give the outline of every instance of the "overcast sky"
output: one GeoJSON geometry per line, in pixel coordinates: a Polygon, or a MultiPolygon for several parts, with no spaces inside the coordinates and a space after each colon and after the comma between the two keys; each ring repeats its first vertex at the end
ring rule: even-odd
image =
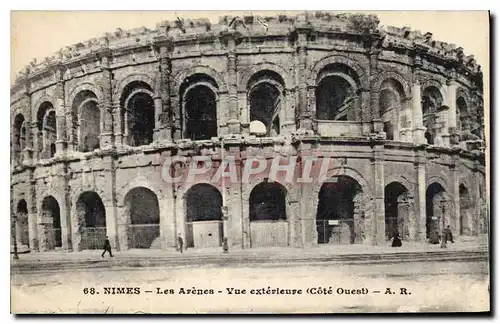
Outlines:
{"type": "MultiPolygon", "coordinates": [[[[142,12],[122,11],[99,11],[57,12],[53,11],[39,12],[24,12],[12,12],[11,21],[12,26],[11,33],[12,40],[11,55],[11,81],[15,74],[34,58],[40,61],[64,47],[70,45],[96,37],[100,37],[106,32],[112,32],[117,28],[130,29],[142,26],[154,28],[157,22],[164,20],[173,20],[178,16],[182,18],[209,18],[213,23],[217,22],[219,16],[227,14],[235,15],[250,14],[250,12],[235,11],[231,12],[215,11],[146,11],[142,12]]],[[[489,55],[489,28],[488,15],[486,11],[465,12],[447,11],[378,11],[365,13],[374,13],[380,18],[380,25],[390,25],[400,27],[407,26],[411,28],[420,30],[424,33],[428,31],[433,33],[434,39],[462,46],[466,55],[473,54],[484,71],[488,71],[489,55]]],[[[269,11],[265,12],[252,11],[253,14],[270,15],[278,13],[269,11]]],[[[285,12],[292,15],[298,12],[285,12]]]]}

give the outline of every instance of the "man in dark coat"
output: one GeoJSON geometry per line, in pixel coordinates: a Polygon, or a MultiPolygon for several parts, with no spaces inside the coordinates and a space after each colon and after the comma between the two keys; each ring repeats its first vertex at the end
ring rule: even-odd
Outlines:
{"type": "Polygon", "coordinates": [[[397,230],[393,235],[392,247],[400,247],[402,246],[402,242],[399,236],[399,232],[397,230]]]}
{"type": "Polygon", "coordinates": [[[453,235],[449,225],[448,225],[446,229],[443,231],[445,243],[449,241],[452,243],[454,243],[453,239],[453,235]]]}
{"type": "Polygon", "coordinates": [[[183,251],[183,240],[180,234],[179,233],[177,240],[178,244],[178,248],[181,254],[183,251]]]}
{"type": "Polygon", "coordinates": [[[432,244],[439,244],[440,240],[440,236],[437,230],[434,230],[430,232],[429,243],[432,244]]]}
{"type": "Polygon", "coordinates": [[[105,253],[109,251],[110,257],[113,257],[111,249],[110,241],[109,240],[107,236],[104,243],[104,250],[101,256],[104,258],[105,253]]]}

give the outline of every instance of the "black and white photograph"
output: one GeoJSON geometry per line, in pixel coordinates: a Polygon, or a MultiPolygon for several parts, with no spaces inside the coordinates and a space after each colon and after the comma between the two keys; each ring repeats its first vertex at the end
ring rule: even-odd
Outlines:
{"type": "Polygon", "coordinates": [[[10,142],[10,286],[11,314],[249,314],[490,313],[490,60],[490,15],[488,11],[302,11],[11,11],[10,142]]]}

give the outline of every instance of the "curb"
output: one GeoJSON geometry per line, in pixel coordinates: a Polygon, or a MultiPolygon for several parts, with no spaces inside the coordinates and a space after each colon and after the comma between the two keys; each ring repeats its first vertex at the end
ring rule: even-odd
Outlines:
{"type": "Polygon", "coordinates": [[[107,269],[123,270],[128,269],[141,269],[154,267],[201,266],[226,266],[230,265],[243,266],[289,266],[293,265],[330,263],[337,264],[377,264],[401,262],[438,262],[461,261],[488,261],[488,251],[436,251],[431,252],[390,253],[384,254],[360,254],[325,256],[297,257],[291,256],[287,257],[265,256],[248,255],[246,256],[225,254],[219,255],[178,257],[134,258],[120,259],[61,261],[63,260],[49,261],[17,261],[11,264],[11,270],[16,273],[30,273],[52,271],[90,270],[107,269]]]}

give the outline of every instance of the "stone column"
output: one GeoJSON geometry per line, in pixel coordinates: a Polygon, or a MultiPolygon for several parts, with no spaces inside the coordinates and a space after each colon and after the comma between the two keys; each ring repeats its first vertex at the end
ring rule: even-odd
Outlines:
{"type": "Polygon", "coordinates": [[[247,92],[245,91],[238,91],[238,107],[240,111],[239,117],[241,124],[241,133],[244,135],[249,135],[249,122],[250,124],[249,115],[249,109],[247,101],[247,92]]]}
{"type": "Polygon", "coordinates": [[[459,234],[460,230],[460,203],[459,184],[460,186],[459,177],[459,172],[457,167],[460,163],[460,157],[456,154],[451,155],[452,163],[450,167],[452,178],[452,182],[451,180],[452,187],[450,191],[450,206],[452,206],[449,215],[449,221],[448,223],[453,233],[459,234]]]}
{"type": "Polygon", "coordinates": [[[372,165],[373,165],[374,185],[374,203],[375,211],[373,219],[374,223],[375,235],[375,242],[378,246],[385,243],[385,210],[384,191],[385,187],[384,176],[384,148],[383,144],[378,144],[373,147],[373,153],[374,155],[372,165]]]}
{"type": "Polygon", "coordinates": [[[299,30],[296,43],[298,56],[298,65],[296,69],[297,73],[298,97],[298,101],[297,106],[299,113],[299,129],[312,130],[312,119],[313,117],[309,108],[307,104],[307,74],[307,30],[299,30]]]}
{"type": "Polygon", "coordinates": [[[33,162],[33,138],[34,134],[32,132],[32,103],[30,89],[30,84],[27,80],[24,90],[24,97],[26,102],[25,105],[28,109],[26,110],[25,123],[24,121],[26,132],[25,142],[23,151],[21,152],[22,156],[22,161],[24,165],[31,165],[33,162]]]}
{"type": "Polygon", "coordinates": [[[55,76],[57,81],[56,88],[54,95],[55,99],[56,125],[56,143],[55,141],[56,149],[56,155],[60,156],[65,154],[66,138],[66,123],[64,91],[64,83],[63,78],[62,67],[58,67],[55,71],[55,76]]]}
{"type": "Polygon", "coordinates": [[[365,224],[363,223],[364,213],[364,201],[362,192],[358,192],[353,199],[353,203],[354,207],[353,210],[354,232],[355,238],[354,240],[356,244],[363,243],[364,239],[363,237],[364,229],[365,224]]]}
{"type": "Polygon", "coordinates": [[[448,114],[447,118],[448,122],[448,134],[455,134],[457,130],[457,113],[456,100],[457,84],[454,79],[447,79],[447,88],[446,95],[447,93],[446,104],[448,107],[448,114]]]}
{"type": "Polygon", "coordinates": [[[380,110],[378,98],[376,91],[374,82],[375,82],[377,78],[377,74],[378,56],[379,51],[372,48],[370,52],[369,77],[370,75],[370,89],[366,89],[369,93],[369,106],[363,106],[363,116],[365,117],[363,120],[363,129],[368,128],[365,124],[370,121],[372,121],[371,132],[376,133],[383,131],[383,125],[380,114],[380,110]],[[367,116],[371,117],[367,120],[365,119],[367,116]]]}
{"type": "Polygon", "coordinates": [[[76,127],[77,127],[74,123],[75,119],[73,115],[72,106],[71,108],[72,103],[68,103],[68,106],[65,112],[66,131],[67,139],[67,152],[71,152],[78,151],[78,136],[76,132],[76,127]]]}
{"type": "Polygon", "coordinates": [[[426,172],[425,167],[426,161],[425,150],[417,149],[415,153],[415,165],[417,177],[416,196],[416,205],[415,212],[417,213],[417,217],[418,233],[416,233],[416,238],[422,242],[425,242],[427,238],[426,229],[426,172]]]}
{"type": "Polygon", "coordinates": [[[115,146],[119,148],[123,146],[124,140],[124,133],[125,129],[122,128],[122,119],[123,117],[121,109],[125,109],[125,108],[121,106],[119,101],[114,101],[113,104],[113,126],[115,141],[115,146]]]}
{"type": "Polygon", "coordinates": [[[33,150],[32,154],[33,158],[33,160],[36,164],[41,157],[39,151],[40,153],[39,145],[40,147],[41,143],[39,143],[39,135],[40,129],[39,131],[38,126],[36,120],[35,122],[32,122],[30,126],[32,135],[33,143],[33,147],[32,145],[33,150]]]}
{"type": "Polygon", "coordinates": [[[404,142],[413,142],[413,133],[412,135],[413,126],[412,102],[411,98],[405,98],[403,102],[401,113],[401,118],[397,121],[401,124],[400,135],[400,140],[404,142]]]}
{"type": "Polygon", "coordinates": [[[281,130],[283,135],[289,135],[296,130],[295,117],[295,101],[294,99],[295,95],[295,91],[291,91],[285,88],[284,92],[284,96],[281,104],[281,108],[284,112],[283,114],[284,118],[280,118],[281,130]]]}
{"type": "Polygon", "coordinates": [[[412,87],[412,103],[413,111],[412,109],[413,115],[413,139],[414,143],[419,144],[426,144],[425,133],[426,129],[423,125],[423,118],[421,92],[421,88],[418,79],[416,79],[412,87]]]}
{"type": "Polygon", "coordinates": [[[229,117],[227,121],[228,125],[228,134],[240,134],[240,124],[238,108],[237,76],[237,61],[235,49],[236,45],[234,35],[230,35],[232,36],[228,40],[227,69],[228,89],[228,99],[229,117]]]}
{"type": "Polygon", "coordinates": [[[173,185],[169,184],[165,188],[164,193],[165,197],[163,201],[163,208],[161,211],[161,215],[160,226],[161,224],[160,234],[162,237],[162,250],[169,250],[176,247],[176,240],[177,236],[176,227],[176,220],[175,201],[174,190],[173,185]]]}
{"type": "Polygon", "coordinates": [[[102,100],[99,104],[101,113],[101,119],[100,149],[112,148],[113,132],[113,113],[112,90],[112,72],[109,66],[108,57],[103,55],[101,63],[101,76],[98,82],[98,84],[102,90],[102,100]]]}
{"type": "Polygon", "coordinates": [[[72,227],[70,207],[69,206],[69,202],[67,199],[66,194],[63,194],[59,205],[60,209],[60,216],[61,232],[62,248],[64,251],[71,252],[73,249],[72,227]]]}
{"type": "Polygon", "coordinates": [[[159,65],[160,75],[160,93],[155,95],[155,115],[157,122],[155,125],[156,140],[170,142],[172,141],[172,105],[171,94],[172,90],[171,73],[172,68],[171,63],[171,53],[173,49],[173,45],[170,42],[160,47],[159,65]]]}
{"type": "Polygon", "coordinates": [[[447,147],[451,146],[450,145],[450,135],[448,132],[449,127],[448,118],[448,111],[449,109],[445,106],[443,106],[439,112],[438,112],[441,124],[442,124],[441,133],[441,145],[447,147]]]}
{"type": "Polygon", "coordinates": [[[27,192],[26,199],[28,210],[28,228],[30,248],[31,252],[39,252],[38,231],[37,211],[36,188],[36,183],[34,180],[34,171],[32,168],[29,172],[29,177],[30,181],[27,192]]]}
{"type": "Polygon", "coordinates": [[[361,105],[360,109],[361,109],[362,132],[363,135],[368,135],[373,132],[372,131],[373,128],[371,115],[372,115],[371,109],[372,105],[372,95],[370,89],[362,89],[361,94],[361,105]]]}
{"type": "Polygon", "coordinates": [[[223,234],[228,240],[229,247],[238,248],[243,248],[243,236],[242,197],[241,176],[242,172],[241,163],[241,153],[238,143],[234,143],[237,145],[230,145],[228,153],[230,157],[234,157],[235,161],[234,162],[239,181],[232,183],[229,178],[225,178],[224,182],[226,186],[225,202],[223,202],[227,208],[228,213],[227,214],[228,218],[226,226],[227,232],[223,234]]]}

